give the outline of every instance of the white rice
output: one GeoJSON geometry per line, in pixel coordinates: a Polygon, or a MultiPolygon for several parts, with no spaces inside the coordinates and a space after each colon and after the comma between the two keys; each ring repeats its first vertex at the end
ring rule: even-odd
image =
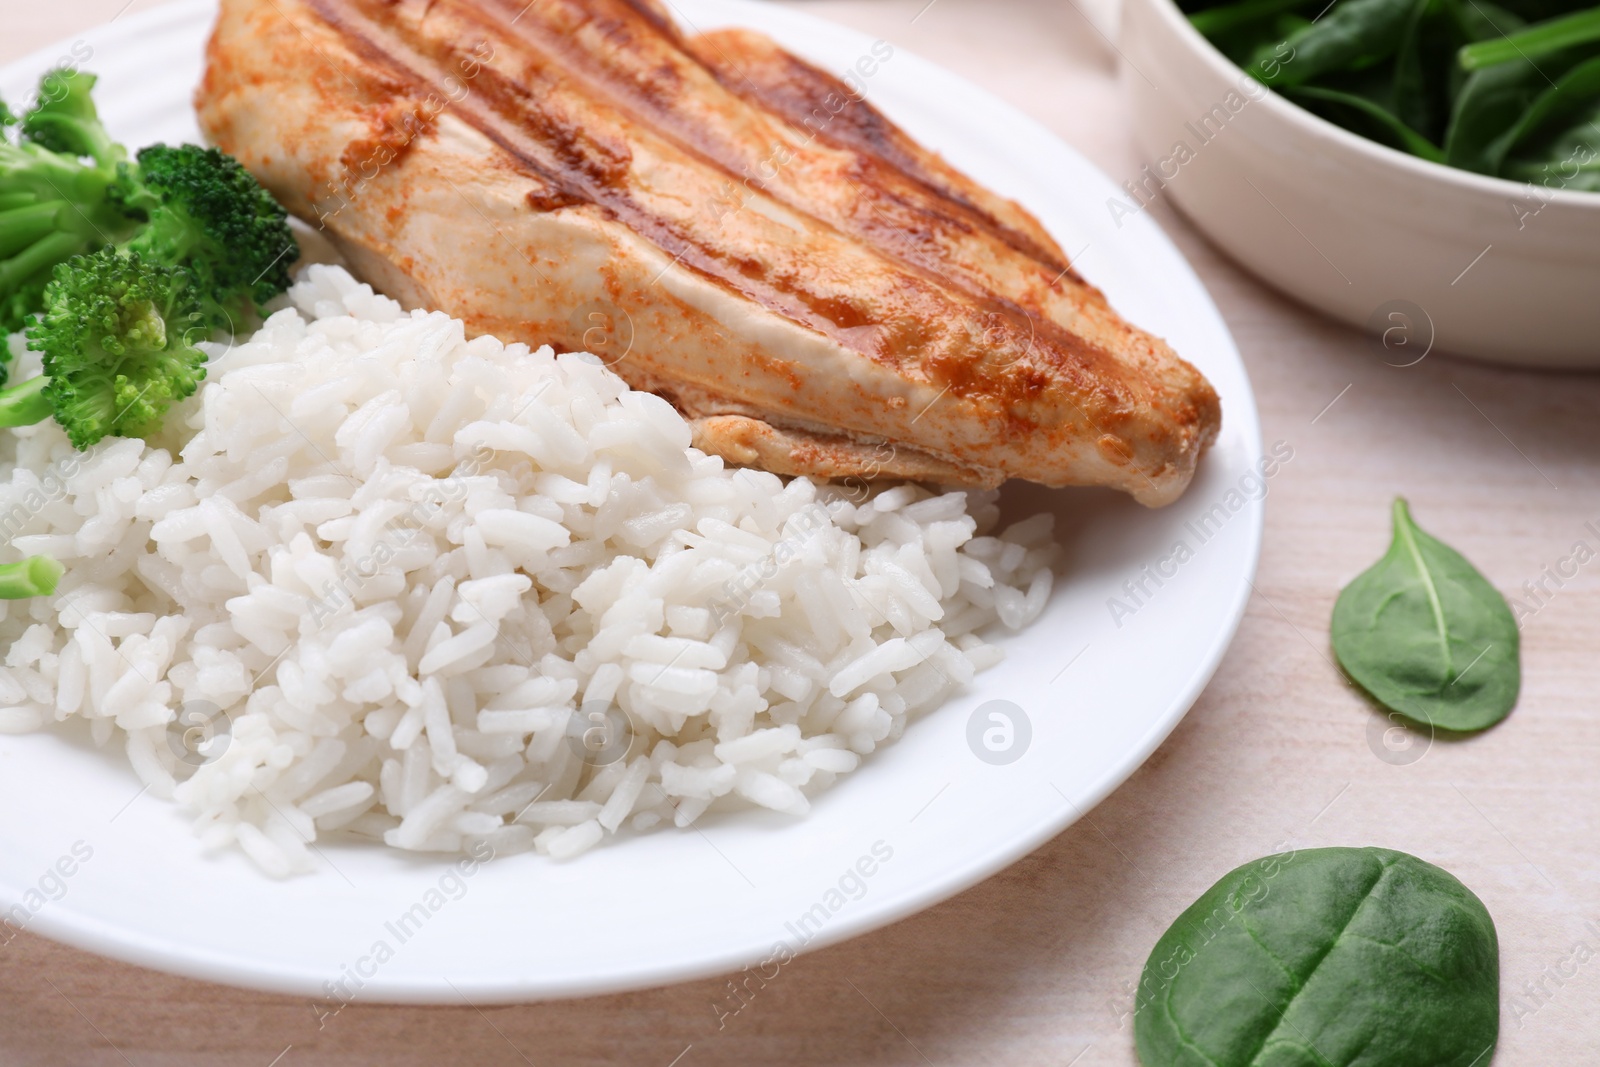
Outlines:
{"type": "MultiPolygon", "coordinates": [[[[812,797],[1001,657],[977,632],[997,622],[1018,629],[1039,614],[1049,593],[1054,549],[1046,516],[995,534],[994,494],[900,486],[876,492],[730,468],[690,447],[690,429],[664,400],[630,388],[591,357],[465,337],[462,324],[441,314],[406,313],[335,266],[311,266],[252,341],[214,355],[207,382],[153,443],[113,438],[77,455],[53,422],[2,435],[0,521],[10,539],[3,560],[48,552],[68,567],[56,597],[0,602],[0,732],[22,732],[78,717],[98,743],[120,745],[149,792],[184,805],[207,847],[238,846],[265,871],[280,876],[315,866],[307,845],[341,830],[410,850],[456,852],[487,841],[498,855],[529,849],[568,859],[617,834],[691,824],[708,811],[753,805],[803,815],[812,797]]],[[[14,337],[18,377],[38,369],[14,337]]]]}

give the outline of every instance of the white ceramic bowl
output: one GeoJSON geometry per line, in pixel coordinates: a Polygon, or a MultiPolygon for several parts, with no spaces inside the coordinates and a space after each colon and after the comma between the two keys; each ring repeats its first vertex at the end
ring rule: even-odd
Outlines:
{"type": "Polygon", "coordinates": [[[1122,205],[1129,212],[1165,194],[1231,257],[1289,295],[1382,338],[1389,363],[1410,363],[1430,349],[1499,362],[1549,368],[1600,367],[1600,193],[1539,189],[1423,161],[1350,133],[1260,87],[1200,35],[1171,0],[1124,0],[1121,22],[1122,77],[1131,100],[1136,144],[1148,167],[1122,205]]]}

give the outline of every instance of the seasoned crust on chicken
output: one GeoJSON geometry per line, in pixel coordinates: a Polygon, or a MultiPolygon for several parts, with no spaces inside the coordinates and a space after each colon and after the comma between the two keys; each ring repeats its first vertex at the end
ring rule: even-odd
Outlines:
{"type": "Polygon", "coordinates": [[[1109,484],[1155,506],[1181,495],[1221,419],[1215,391],[1164,343],[1123,321],[1073,270],[1044,229],[1018,206],[983,190],[905,136],[840,82],[745,31],[685,39],[656,6],[632,0],[224,0],[196,103],[206,135],[245,163],[294,213],[321,223],[370,282],[410,306],[435,307],[499,337],[597,351],[631,384],[667,395],[694,423],[701,448],[785,473],[884,475],[980,485],[1016,476],[1050,485],[1109,484]]]}

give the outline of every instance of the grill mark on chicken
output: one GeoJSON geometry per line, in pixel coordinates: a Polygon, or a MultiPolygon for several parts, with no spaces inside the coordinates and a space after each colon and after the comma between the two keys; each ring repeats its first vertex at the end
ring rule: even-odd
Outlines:
{"type": "Polygon", "coordinates": [[[687,50],[731,92],[787,120],[792,126],[829,144],[870,155],[899,170],[931,194],[944,199],[981,220],[992,234],[1056,274],[1064,273],[1081,282],[1058,245],[1013,207],[1008,211],[994,203],[997,197],[985,196],[992,206],[981,205],[969,192],[968,183],[945,168],[931,165],[926,153],[844,81],[783,50],[761,35],[738,29],[711,30],[686,42],[687,50]],[[818,112],[825,108],[826,120],[813,124],[818,112]],[[1019,225],[1000,219],[998,209],[1019,225]],[[837,112],[825,101],[838,101],[837,112]]]}
{"type": "MultiPolygon", "coordinates": [[[[625,179],[630,156],[627,142],[613,143],[595,136],[605,117],[591,112],[587,124],[569,120],[551,95],[566,90],[579,108],[589,102],[568,69],[543,50],[529,46],[516,54],[527,66],[516,80],[487,61],[474,76],[474,91],[454,106],[480,130],[565,195],[600,204],[684,265],[867,356],[903,371],[922,372],[956,396],[985,395],[1026,402],[1049,380],[1022,364],[1035,357],[1084,384],[1094,377],[1103,389],[1111,387],[1122,371],[1108,353],[1010,301],[971,283],[950,288],[950,278],[916,264],[907,264],[918,276],[901,274],[895,300],[928,305],[924,313],[937,319],[950,313],[946,300],[956,305],[990,354],[998,354],[999,369],[970,357],[970,346],[957,344],[954,352],[921,351],[892,324],[883,324],[845,299],[814,292],[806,285],[810,272],[802,269],[773,271],[770,246],[741,253],[728,248],[724,233],[700,234],[664,219],[631,197],[625,179]],[[495,107],[491,110],[477,105],[480,95],[495,107]],[[875,336],[858,327],[876,325],[875,336]],[[900,356],[919,357],[915,365],[900,356]]],[[[416,38],[372,17],[370,8],[393,14],[385,0],[312,0],[313,9],[343,32],[371,62],[383,63],[417,85],[439,90],[450,69],[472,58],[470,39],[454,34],[416,38]]],[[[431,20],[471,27],[483,41],[494,28],[465,5],[437,0],[428,7],[431,20]]],[[[606,22],[606,34],[621,46],[630,39],[637,25],[620,19],[606,22]]],[[[668,142],[725,178],[735,177],[726,166],[698,151],[668,142]]],[[[881,239],[903,238],[902,230],[875,231],[881,239]]],[[[827,223],[810,218],[811,224],[828,229],[827,223]]]]}
{"type": "MultiPolygon", "coordinates": [[[[802,156],[814,138],[804,125],[767,111],[744,95],[704,98],[727,90],[717,71],[707,69],[697,47],[652,17],[645,28],[632,0],[543,0],[528,16],[522,0],[489,0],[486,9],[501,15],[500,29],[554,60],[610,105],[643,121],[685,151],[721,169],[736,185],[752,168],[773,162],[751,158],[746,149],[757,141],[736,135],[716,136],[718,128],[703,121],[704,109],[726,114],[731,104],[754,129],[799,136],[783,149],[797,154],[776,168],[779,180],[762,182],[758,191],[843,232],[855,236],[932,282],[960,290],[977,305],[988,335],[1003,345],[1006,325],[1041,346],[1039,356],[1060,367],[1066,359],[1078,359],[1098,374],[1114,361],[1103,346],[1056,323],[1039,299],[1013,299],[998,290],[994,274],[973,268],[986,239],[1002,241],[1018,257],[1005,265],[1032,276],[1026,279],[1035,292],[1061,294],[1063,280],[1103,304],[1103,299],[1070,270],[1058,248],[1051,251],[1003,225],[951,187],[938,188],[927,180],[931,172],[904,149],[898,154],[919,173],[850,145],[832,145],[834,159],[822,158],[818,167],[802,156]],[[843,205],[818,194],[835,175],[826,168],[848,154],[848,171],[841,176],[854,192],[854,202],[843,205]],[[588,38],[597,37],[609,46],[598,53],[588,38]]],[[[848,98],[847,87],[789,56],[793,68],[822,99],[836,88],[848,98]]],[[[860,104],[880,129],[890,124],[869,105],[860,104]]],[[[858,110],[846,108],[847,121],[868,122],[858,110]]]]}
{"type": "MultiPolygon", "coordinates": [[[[679,113],[677,103],[707,89],[712,77],[688,87],[682,82],[703,69],[684,54],[659,48],[678,39],[675,30],[660,35],[641,25],[634,6],[595,0],[578,5],[560,0],[543,0],[531,11],[518,0],[500,0],[497,21],[489,22],[484,6],[437,2],[429,9],[471,25],[479,32],[512,35],[540,58],[545,69],[552,69],[622,112],[653,123],[652,132],[731,181],[739,182],[732,151],[739,141],[707,137],[705,124],[679,113]],[[586,29],[606,43],[602,55],[579,43],[586,29]],[[639,53],[662,62],[626,64],[639,53]]],[[[852,217],[820,210],[812,198],[780,195],[786,190],[763,185],[761,190],[823,225],[859,236],[934,286],[959,290],[977,310],[987,342],[1004,347],[1009,334],[1024,334],[1039,346],[1038,356],[1060,367],[1066,359],[1084,363],[1094,373],[1108,373],[1112,361],[1103,348],[1058,326],[1036,304],[1030,308],[997,293],[989,279],[970,277],[959,258],[942,247],[939,238],[980,229],[982,217],[956,218],[931,197],[873,158],[860,158],[853,183],[862,200],[852,217]]],[[[839,301],[810,299],[807,294],[770,277],[780,288],[823,316],[839,301]]],[[[970,375],[942,382],[958,392],[980,386],[995,387],[970,375]]],[[[1055,264],[1034,281],[1046,286],[1065,269],[1055,264]]],[[[733,262],[744,279],[756,277],[745,266],[761,259],[743,258],[733,262]]],[[[450,49],[451,35],[443,25],[434,46],[450,49]]],[[[705,269],[698,261],[684,261],[697,269],[705,269]]],[[[363,6],[362,0],[345,0],[353,6],[363,6]]],[[[847,331],[852,323],[833,321],[847,331]]],[[[669,254],[683,253],[673,245],[669,254]]]]}
{"type": "Polygon", "coordinates": [[[611,366],[636,386],[670,394],[693,421],[697,443],[732,460],[751,450],[772,470],[833,476],[850,470],[985,485],[1018,475],[1049,484],[1113,484],[1154,505],[1177,497],[1218,427],[1217,397],[1202,377],[1161,342],[1130,326],[1071,272],[1059,276],[999,231],[1023,235],[1059,262],[1059,248],[1023,209],[982,189],[886,123],[875,137],[902,154],[812,137],[803,158],[733,217],[716,214],[716,194],[771,131],[791,145],[809,133],[773,108],[728,92],[651,0],[540,0],[526,33],[502,0],[224,0],[197,103],[205,132],[257,172],[293,211],[316,214],[315,195],[396,100],[440,92],[470,63],[439,122],[396,146],[394,164],[344,198],[331,230],[368,277],[412,305],[437,307],[506,338],[587,348],[583,306],[624,307],[638,320],[640,348],[611,366]],[[582,19],[588,38],[543,45],[557,16],[582,19]],[[516,256],[472,242],[475,214],[516,256]],[[674,111],[676,96],[692,97],[694,111],[674,111]],[[631,62],[601,63],[609,47],[631,62]],[[857,196],[834,195],[847,180],[857,196]]]}
{"type": "MultiPolygon", "coordinates": [[[[507,79],[488,66],[475,75],[474,87],[483,90],[453,105],[459,114],[556,193],[529,194],[530,206],[592,204],[601,206],[680,263],[845,344],[847,339],[830,320],[807,309],[803,295],[788,287],[765,285],[761,270],[740,271],[738,258],[713,245],[703,244],[634,202],[618,180],[624,160],[588,138],[585,129],[559,120],[548,107],[530,106],[536,87],[507,79]],[[531,137],[504,117],[504,110],[520,116],[531,137]],[[474,102],[481,95],[499,106],[488,112],[474,102]]],[[[316,12],[340,30],[354,50],[373,63],[383,64],[421,89],[441,82],[444,68],[437,58],[420,54],[385,28],[351,10],[356,6],[322,0],[309,0],[316,12]]]]}

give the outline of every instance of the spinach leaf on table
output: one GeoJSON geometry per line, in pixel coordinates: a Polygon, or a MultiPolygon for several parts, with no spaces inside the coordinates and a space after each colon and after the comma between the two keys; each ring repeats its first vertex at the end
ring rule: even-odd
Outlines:
{"type": "Polygon", "coordinates": [[[1155,945],[1142,974],[1135,1011],[1135,1041],[1143,1067],[1263,1067],[1267,1064],[1300,1067],[1488,1067],[1499,1032],[1499,964],[1496,928],[1481,900],[1448,872],[1407,854],[1378,848],[1325,848],[1265,857],[1228,873],[1183,912],[1155,945]]]}
{"type": "Polygon", "coordinates": [[[1347,674],[1380,704],[1415,722],[1452,731],[1480,730],[1499,722],[1513,709],[1520,689],[1519,630],[1506,601],[1465,558],[1415,525],[1403,498],[1393,505],[1393,542],[1383,558],[1342,590],[1332,614],[1331,634],[1334,653],[1347,674]]]}

